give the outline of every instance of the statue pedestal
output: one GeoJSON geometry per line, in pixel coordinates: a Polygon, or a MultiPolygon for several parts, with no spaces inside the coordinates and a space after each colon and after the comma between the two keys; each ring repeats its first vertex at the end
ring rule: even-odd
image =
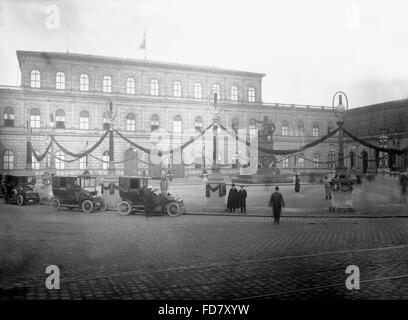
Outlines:
{"type": "Polygon", "coordinates": [[[331,204],[329,208],[329,212],[340,213],[350,213],[357,211],[353,207],[352,196],[354,180],[346,178],[334,178],[331,182],[331,204]]]}
{"type": "Polygon", "coordinates": [[[282,174],[278,168],[259,168],[255,174],[251,175],[239,175],[231,180],[232,182],[238,184],[263,184],[284,183],[293,183],[293,175],[288,173],[289,174],[282,174]]]}

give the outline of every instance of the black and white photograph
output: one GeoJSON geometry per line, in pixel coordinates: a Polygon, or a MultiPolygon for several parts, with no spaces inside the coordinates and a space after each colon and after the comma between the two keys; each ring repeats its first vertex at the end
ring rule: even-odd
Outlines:
{"type": "Polygon", "coordinates": [[[408,2],[401,0],[382,1],[347,0],[331,1],[195,0],[0,0],[0,300],[125,300],[158,302],[150,312],[157,319],[250,316],[258,302],[329,300],[408,300],[408,2]]]}

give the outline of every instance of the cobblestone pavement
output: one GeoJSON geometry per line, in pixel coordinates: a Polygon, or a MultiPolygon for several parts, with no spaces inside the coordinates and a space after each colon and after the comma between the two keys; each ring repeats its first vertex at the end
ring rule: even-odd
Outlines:
{"type": "Polygon", "coordinates": [[[110,213],[83,214],[77,211],[71,212],[63,210],[56,212],[45,206],[20,207],[0,204],[0,298],[43,299],[286,299],[300,298],[305,299],[336,297],[355,299],[389,298],[408,299],[408,218],[379,218],[375,219],[357,218],[283,218],[281,225],[274,225],[269,217],[185,216],[174,218],[163,216],[130,216],[124,217],[110,213]],[[46,278],[45,267],[52,264],[59,266],[61,273],[61,290],[46,290],[44,284],[46,278]],[[346,267],[351,264],[359,266],[361,274],[361,290],[350,291],[345,288],[346,267]]]}

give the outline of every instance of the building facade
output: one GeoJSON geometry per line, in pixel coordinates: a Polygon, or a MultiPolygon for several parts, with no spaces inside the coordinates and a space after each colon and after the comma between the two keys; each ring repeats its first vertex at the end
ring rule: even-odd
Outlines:
{"type": "MultiPolygon", "coordinates": [[[[21,87],[0,86],[0,148],[1,160],[0,167],[3,173],[22,172],[26,167],[26,152],[27,124],[31,129],[31,140],[35,151],[42,153],[48,145],[51,131],[59,143],[72,152],[80,152],[95,144],[109,126],[106,114],[108,100],[114,101],[116,115],[112,125],[126,137],[142,146],[152,147],[151,132],[159,128],[164,129],[169,133],[169,148],[176,146],[174,137],[188,130],[204,130],[213,120],[214,93],[217,98],[218,117],[223,126],[234,129],[244,128],[249,129],[259,128],[265,116],[274,123],[273,147],[277,149],[292,149],[325,135],[337,126],[331,107],[266,103],[262,102],[262,79],[266,74],[199,66],[142,60],[136,60],[68,53],[16,51],[21,72],[21,87]],[[50,127],[51,122],[56,128],[50,127]]],[[[37,175],[47,171],[54,160],[57,172],[67,174],[78,174],[87,169],[96,174],[106,174],[108,167],[108,140],[106,139],[91,155],[72,162],[64,162],[71,158],[54,146],[48,156],[38,164],[34,158],[32,166],[37,175]]],[[[334,165],[323,163],[334,159],[338,146],[336,137],[331,137],[323,143],[290,158],[277,157],[277,166],[289,172],[295,168],[299,171],[325,171],[334,165]]],[[[123,140],[115,136],[115,168],[117,174],[135,174],[148,170],[151,175],[154,168],[149,167],[149,155],[133,148],[123,140]]],[[[196,176],[204,168],[211,169],[212,156],[192,148],[187,151],[190,155],[188,163],[181,166],[181,176],[196,176]]],[[[238,171],[239,165],[227,150],[235,149],[234,140],[224,137],[218,148],[218,163],[222,165],[221,173],[235,175],[238,171]]]]}
{"type": "MultiPolygon", "coordinates": [[[[345,128],[354,135],[374,145],[387,148],[400,149],[408,148],[408,99],[393,101],[352,109],[348,113],[345,118],[345,128]]],[[[404,170],[408,168],[408,154],[404,153],[400,155],[383,153],[354,142],[349,139],[346,144],[345,153],[348,157],[348,167],[353,168],[357,168],[364,173],[365,172],[374,173],[387,171],[392,168],[404,170]]]]}

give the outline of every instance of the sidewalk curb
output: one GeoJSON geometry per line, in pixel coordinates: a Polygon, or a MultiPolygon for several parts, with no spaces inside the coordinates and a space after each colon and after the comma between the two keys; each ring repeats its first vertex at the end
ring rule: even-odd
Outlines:
{"type": "MultiPolygon", "coordinates": [[[[287,217],[294,218],[292,217],[301,218],[334,218],[332,219],[341,218],[366,218],[370,219],[383,218],[408,218],[408,215],[375,215],[377,216],[371,215],[315,215],[309,215],[281,215],[281,218],[289,218],[287,217]]],[[[213,213],[199,213],[185,212],[184,215],[218,216],[241,217],[266,217],[273,218],[272,215],[240,214],[235,214],[213,213]]]]}

